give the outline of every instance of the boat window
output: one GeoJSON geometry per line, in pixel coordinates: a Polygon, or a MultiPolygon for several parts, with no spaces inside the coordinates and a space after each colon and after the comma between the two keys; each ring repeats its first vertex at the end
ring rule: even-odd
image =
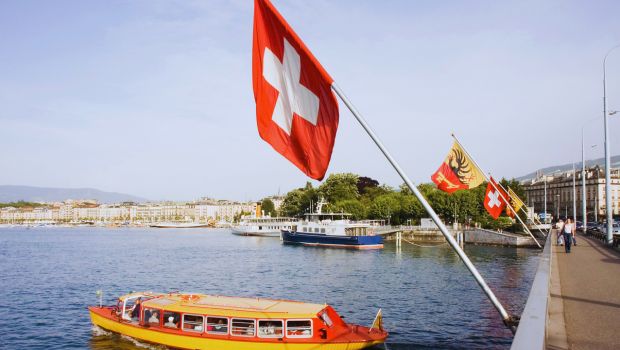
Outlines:
{"type": "Polygon", "coordinates": [[[198,315],[184,314],[183,317],[183,322],[182,329],[186,331],[197,332],[202,332],[203,330],[203,316],[198,315]]]}
{"type": "Polygon", "coordinates": [[[164,325],[165,327],[170,328],[179,328],[180,316],[180,314],[176,312],[172,312],[166,311],[165,310],[163,319],[164,325]]]}
{"type": "Polygon", "coordinates": [[[333,322],[329,316],[328,317],[327,311],[323,311],[320,315],[319,313],[319,318],[329,327],[331,327],[333,324],[333,322]]]}
{"type": "Polygon", "coordinates": [[[161,318],[160,319],[161,312],[160,310],[149,308],[145,308],[144,311],[144,315],[143,317],[144,323],[150,324],[148,325],[152,326],[159,326],[161,318]]]}
{"type": "Polygon", "coordinates": [[[312,324],[311,320],[287,320],[286,333],[287,337],[294,338],[307,338],[312,337],[312,324]]]}
{"type": "Polygon", "coordinates": [[[227,334],[228,332],[228,320],[227,318],[219,317],[207,317],[207,333],[218,334],[227,334]]]}
{"type": "Polygon", "coordinates": [[[255,336],[255,321],[248,319],[232,319],[232,335],[241,336],[255,336]]]}
{"type": "Polygon", "coordinates": [[[321,233],[325,233],[325,228],[321,228],[321,233]]]}
{"type": "Polygon", "coordinates": [[[319,228],[315,228],[314,231],[315,233],[319,233],[319,228]]]}
{"type": "Polygon", "coordinates": [[[269,338],[267,337],[281,338],[283,334],[283,322],[280,320],[258,320],[258,337],[264,337],[269,338]]]}

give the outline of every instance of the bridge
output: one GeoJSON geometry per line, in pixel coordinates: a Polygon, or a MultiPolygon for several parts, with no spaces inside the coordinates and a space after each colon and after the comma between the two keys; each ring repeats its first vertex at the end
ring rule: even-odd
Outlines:
{"type": "Polygon", "coordinates": [[[573,247],[570,254],[564,253],[564,246],[557,246],[554,241],[555,232],[547,239],[524,311],[511,348],[515,350],[538,349],[620,349],[620,266],[620,252],[615,248],[607,246],[595,237],[581,234],[577,235],[577,246],[573,247]]]}

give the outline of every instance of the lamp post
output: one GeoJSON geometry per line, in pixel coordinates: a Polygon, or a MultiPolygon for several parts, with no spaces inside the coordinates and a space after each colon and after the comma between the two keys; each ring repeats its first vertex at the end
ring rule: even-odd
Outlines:
{"type": "MultiPolygon", "coordinates": [[[[573,190],[572,194],[573,206],[573,220],[575,223],[577,219],[576,202],[576,174],[575,163],[573,163],[573,190]]],[[[582,225],[584,221],[582,219],[582,225]]]]}
{"type": "Polygon", "coordinates": [[[613,212],[611,195],[610,156],[610,147],[609,134],[608,119],[606,93],[606,62],[607,58],[611,52],[620,47],[620,45],[616,45],[609,50],[604,57],[603,64],[603,109],[604,125],[605,147],[605,189],[606,197],[605,195],[607,224],[607,244],[611,246],[613,239],[612,231],[613,229],[613,218],[612,214],[613,212]]]}
{"type": "Polygon", "coordinates": [[[546,175],[544,175],[544,210],[545,220],[545,224],[548,223],[547,204],[547,182],[546,175]]]}
{"type": "Polygon", "coordinates": [[[556,219],[560,220],[559,219],[560,213],[560,195],[558,194],[555,195],[556,199],[556,215],[557,213],[556,219]]]}

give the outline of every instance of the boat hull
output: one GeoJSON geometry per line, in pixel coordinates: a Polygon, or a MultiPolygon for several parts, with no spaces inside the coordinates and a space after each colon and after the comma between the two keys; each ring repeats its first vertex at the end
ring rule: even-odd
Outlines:
{"type": "Polygon", "coordinates": [[[268,237],[279,237],[280,235],[280,231],[262,231],[258,232],[254,231],[244,230],[233,228],[232,231],[233,235],[246,236],[268,237]]]}
{"type": "Polygon", "coordinates": [[[382,236],[340,236],[321,234],[298,232],[294,232],[282,229],[281,234],[283,242],[289,244],[296,244],[308,246],[315,246],[336,248],[359,249],[382,249],[383,246],[382,236]]]}
{"type": "Polygon", "coordinates": [[[153,225],[149,225],[149,227],[156,228],[207,228],[211,226],[208,224],[151,224],[153,225]]]}
{"type": "Polygon", "coordinates": [[[236,340],[223,338],[219,339],[212,338],[201,335],[190,335],[178,334],[181,332],[165,332],[147,328],[125,322],[120,322],[113,318],[106,317],[103,313],[96,312],[101,309],[91,306],[89,310],[92,323],[102,329],[134,338],[145,342],[164,345],[181,349],[207,349],[230,350],[269,350],[273,349],[292,350],[308,350],[312,349],[331,350],[354,350],[366,348],[383,343],[385,340],[375,340],[359,342],[327,343],[306,342],[302,343],[284,342],[276,340],[267,342],[267,341],[260,342],[244,340],[236,340]]]}

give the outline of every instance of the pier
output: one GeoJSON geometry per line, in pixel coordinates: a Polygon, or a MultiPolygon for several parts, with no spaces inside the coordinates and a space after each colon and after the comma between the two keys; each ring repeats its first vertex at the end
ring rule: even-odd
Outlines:
{"type": "Polygon", "coordinates": [[[606,246],[599,240],[580,234],[576,235],[578,246],[572,247],[570,254],[566,254],[563,246],[555,245],[555,231],[547,240],[521,321],[513,342],[511,349],[620,349],[620,336],[617,331],[620,323],[620,252],[616,249],[606,246]]]}
{"type": "MultiPolygon", "coordinates": [[[[500,246],[511,247],[538,247],[533,239],[528,236],[505,232],[501,232],[479,228],[467,228],[465,229],[450,229],[450,232],[460,245],[470,244],[500,246]]],[[[376,234],[383,236],[385,241],[397,241],[404,240],[419,243],[445,243],[446,240],[438,229],[434,227],[408,226],[384,226],[376,228],[376,234]]]]}

